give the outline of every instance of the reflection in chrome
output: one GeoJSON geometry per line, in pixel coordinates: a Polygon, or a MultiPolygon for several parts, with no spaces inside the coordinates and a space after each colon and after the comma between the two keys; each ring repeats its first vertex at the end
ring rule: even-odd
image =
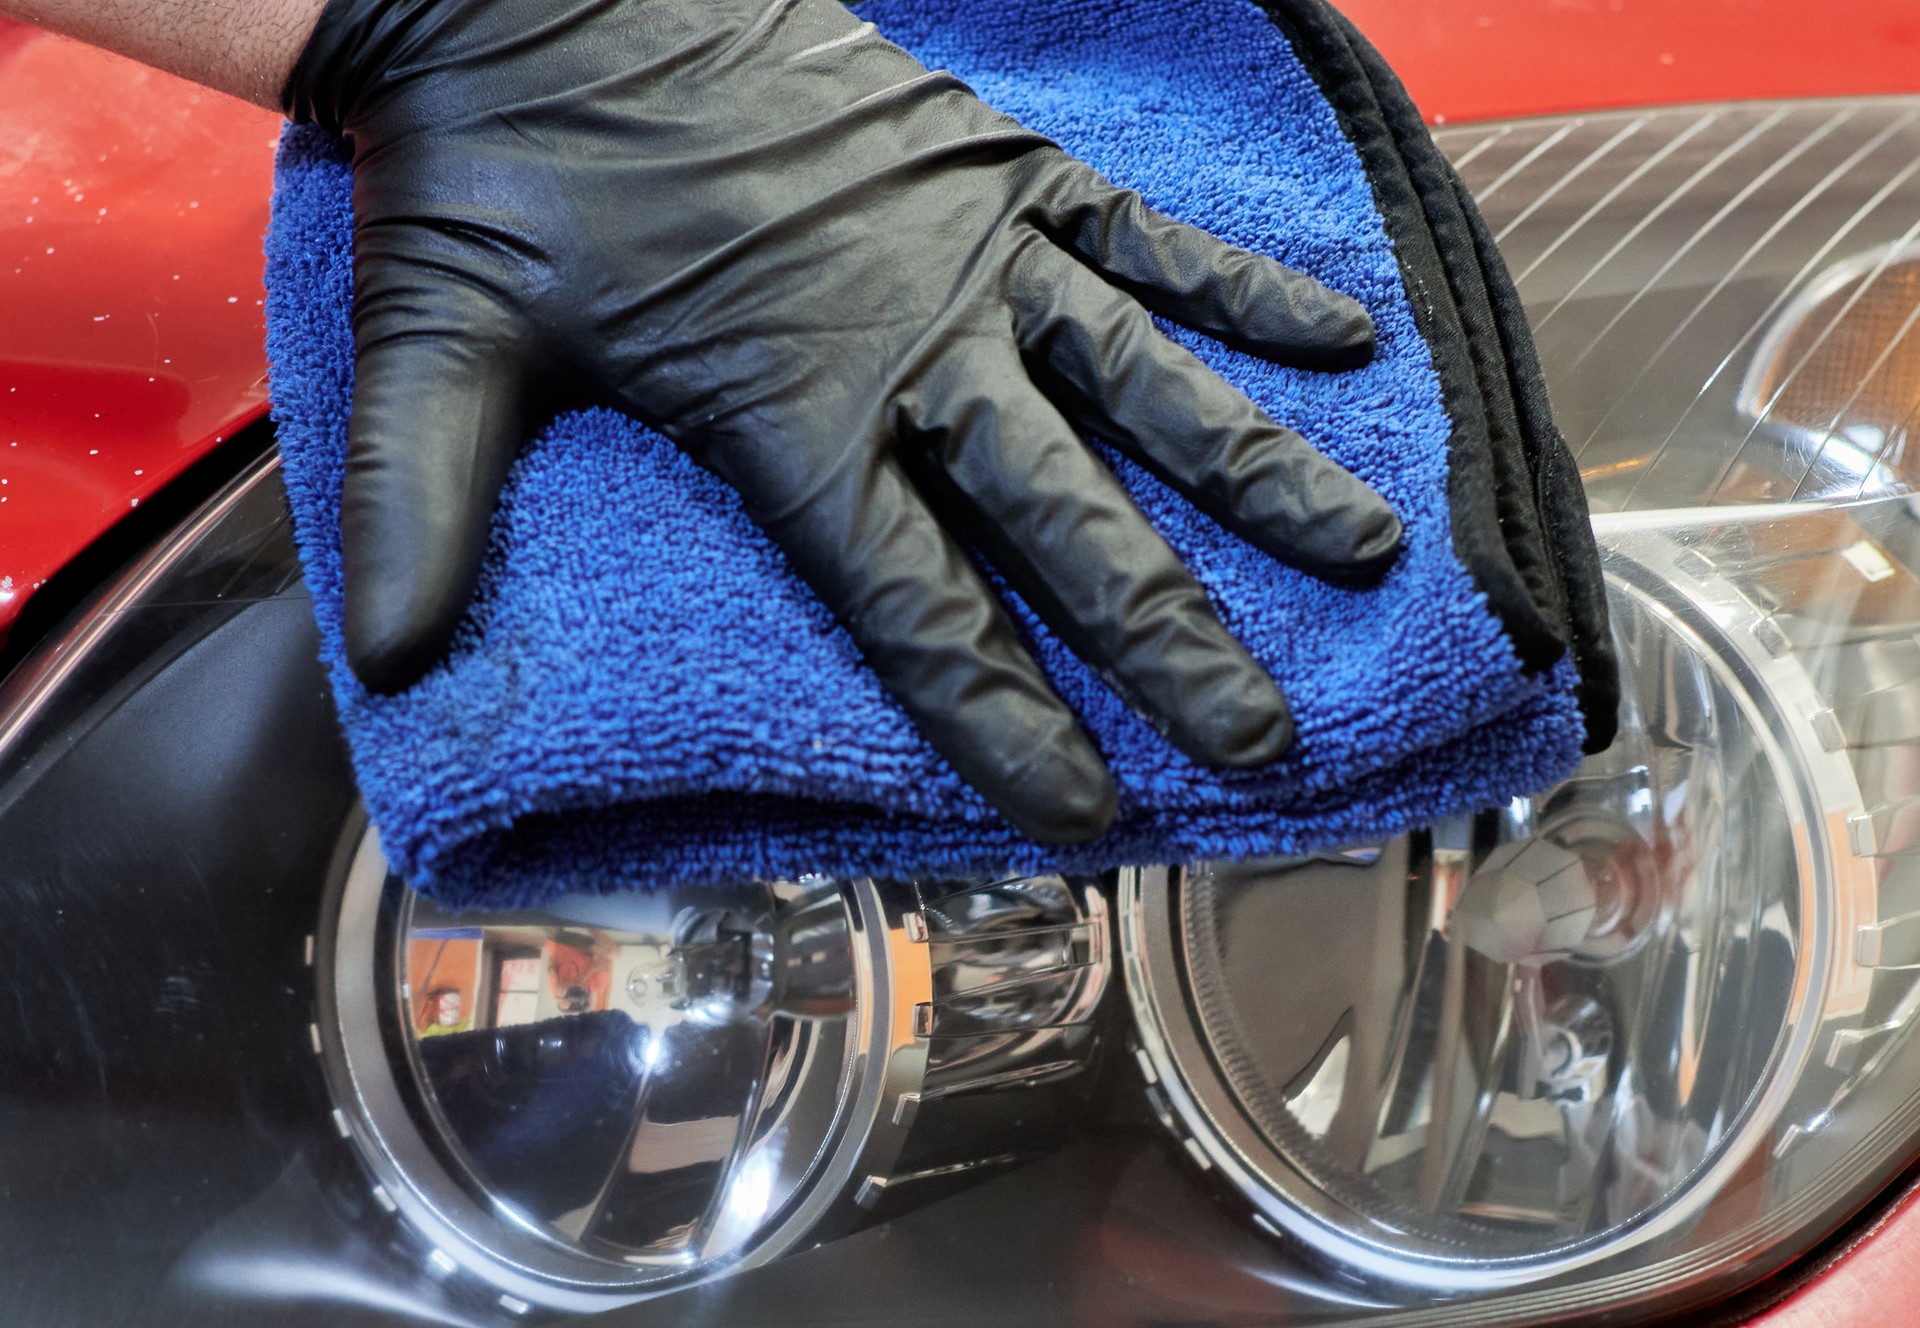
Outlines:
{"type": "Polygon", "coordinates": [[[323,1016],[318,1035],[343,1127],[372,1167],[382,1200],[431,1241],[430,1265],[475,1274],[506,1303],[587,1311],[754,1265],[913,1203],[915,1194],[1037,1155],[1059,1105],[1032,1090],[1075,1081],[1098,1051],[1097,1015],[1109,972],[1107,905],[1094,882],[1047,877],[961,882],[802,880],[566,897],[538,911],[451,912],[392,879],[371,834],[359,832],[318,947],[323,1016]],[[947,1100],[965,1098],[967,1130],[942,1128],[947,1100]]]}
{"type": "Polygon", "coordinates": [[[648,893],[564,905],[556,912],[449,915],[411,894],[402,913],[406,992],[413,1017],[412,1064],[441,1137],[485,1192],[535,1229],[608,1259],[673,1266],[733,1257],[806,1182],[849,1086],[857,1009],[852,929],[847,902],[836,882],[813,880],[691,893],[648,893]],[[477,1012],[472,1028],[436,1022],[450,1002],[477,1012]]]}
{"type": "Polygon", "coordinates": [[[1920,830],[1920,655],[1920,522],[1903,497],[1860,505],[1709,508],[1599,518],[1622,657],[1633,661],[1619,741],[1550,793],[1391,841],[1372,865],[1327,857],[1122,873],[1120,930],[1153,1096],[1166,1121],[1267,1219],[1356,1271],[1430,1289],[1495,1290],[1682,1241],[1737,1175],[1757,1178],[1780,1205],[1817,1187],[1854,1141],[1829,1127],[1875,1067],[1906,1044],[1920,979],[1920,830]]]}
{"type": "Polygon", "coordinates": [[[1041,1083],[1076,1074],[1087,1059],[1095,1033],[1093,1021],[1109,972],[1107,903],[1095,885],[1083,884],[1078,891],[1058,876],[979,883],[921,884],[918,888],[929,926],[936,995],[930,1011],[928,1072],[919,1098],[927,1100],[994,1086],[1041,1083]]]}

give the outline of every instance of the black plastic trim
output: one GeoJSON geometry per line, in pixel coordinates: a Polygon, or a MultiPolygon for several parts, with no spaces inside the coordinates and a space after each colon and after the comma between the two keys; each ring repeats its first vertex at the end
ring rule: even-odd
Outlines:
{"type": "Polygon", "coordinates": [[[231,437],[195,461],[157,492],[108,528],[34,590],[11,627],[0,634],[0,682],[4,680],[35,647],[125,567],[192,514],[274,444],[275,434],[269,421],[263,417],[237,430],[231,437]]]}

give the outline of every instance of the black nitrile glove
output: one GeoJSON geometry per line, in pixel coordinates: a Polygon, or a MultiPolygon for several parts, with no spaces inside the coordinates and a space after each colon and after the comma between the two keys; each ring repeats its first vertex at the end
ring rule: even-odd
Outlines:
{"type": "Polygon", "coordinates": [[[1372,323],[1357,303],[1287,269],[1167,219],[979,100],[953,76],[929,71],[833,0],[331,0],[286,89],[289,111],[354,139],[357,372],[343,513],[347,653],[375,692],[407,686],[444,650],[471,594],[508,464],[536,424],[559,406],[615,404],[656,428],[737,489],[751,513],[854,636],[866,660],[960,774],[1035,839],[1077,843],[1107,827],[1116,799],[1098,752],[1040,673],[962,548],[975,544],[1064,638],[1185,753],[1209,765],[1255,766],[1285,750],[1293,727],[1279,690],[1217,620],[1204,593],[1079,438],[1088,429],[1124,448],[1231,529],[1278,557],[1327,577],[1371,578],[1396,556],[1401,527],[1386,503],[1155,331],[1148,308],[1268,358],[1332,370],[1370,358],[1372,323]]]}

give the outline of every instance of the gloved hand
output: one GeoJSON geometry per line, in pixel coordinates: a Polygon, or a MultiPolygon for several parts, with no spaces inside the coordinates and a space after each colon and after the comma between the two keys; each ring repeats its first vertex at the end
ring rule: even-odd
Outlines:
{"type": "Polygon", "coordinates": [[[1050,843],[1088,840],[1111,822],[1116,796],[1099,754],[1028,655],[962,547],[976,545],[1066,641],[1182,751],[1205,764],[1250,767],[1280,755],[1293,728],[1279,689],[1218,622],[1204,593],[1079,437],[1092,430],[1137,458],[1225,525],[1275,556],[1327,577],[1368,579],[1396,556],[1401,527],[1386,503],[1156,332],[1149,308],[1261,356],[1331,370],[1367,361],[1373,328],[1361,306],[1302,275],[1169,220],[901,50],[833,0],[331,0],[286,88],[289,113],[353,136],[357,369],[343,516],[347,653],[373,691],[405,687],[441,654],[470,597],[508,463],[536,424],[557,408],[602,401],[632,412],[724,479],[853,636],[868,663],[954,768],[1027,834],[1050,843]]]}

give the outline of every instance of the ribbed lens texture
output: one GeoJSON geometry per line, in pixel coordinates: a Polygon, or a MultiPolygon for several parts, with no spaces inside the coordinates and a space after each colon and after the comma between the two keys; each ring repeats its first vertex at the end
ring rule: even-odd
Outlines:
{"type": "Polygon", "coordinates": [[[1506,255],[1533,320],[1559,421],[1578,460],[1596,510],[1648,510],[1698,504],[1857,497],[1911,487],[1920,472],[1907,444],[1920,414],[1920,108],[1904,99],[1725,106],[1601,114],[1445,130],[1436,136],[1470,185],[1506,255]]]}

